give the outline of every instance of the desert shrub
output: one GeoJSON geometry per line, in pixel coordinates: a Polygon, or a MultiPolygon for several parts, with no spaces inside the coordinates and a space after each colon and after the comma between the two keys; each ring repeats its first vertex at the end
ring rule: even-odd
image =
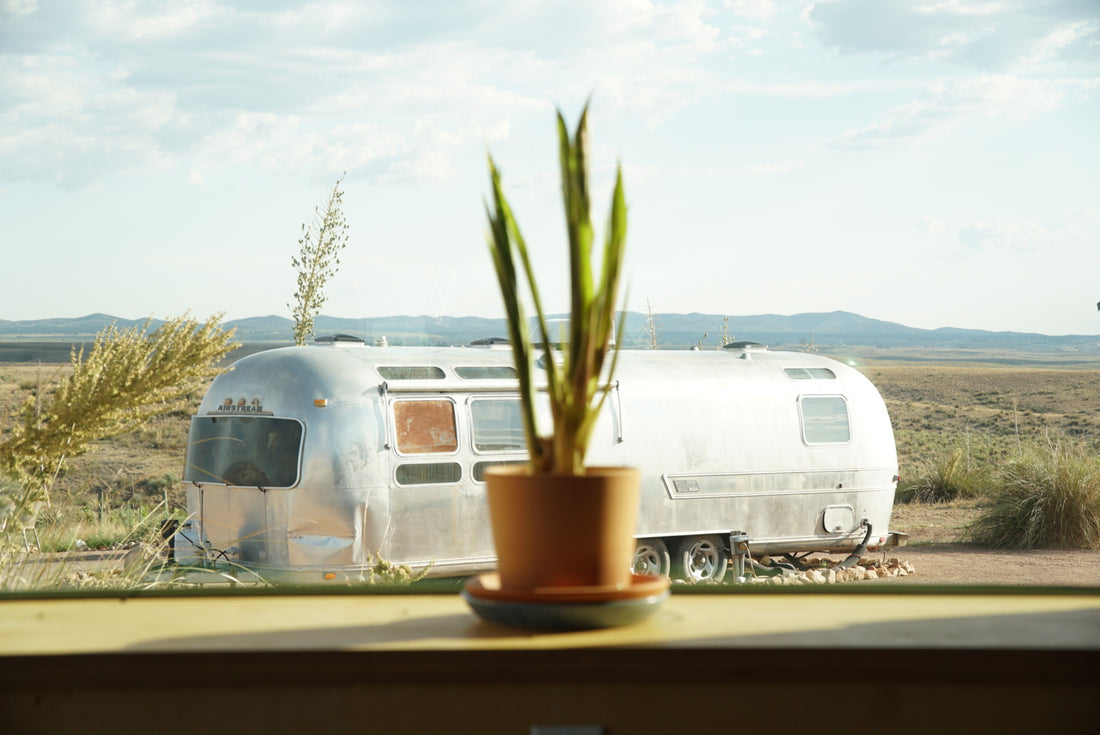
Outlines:
{"type": "Polygon", "coordinates": [[[963,499],[971,499],[984,496],[990,491],[992,482],[989,471],[982,467],[970,466],[969,462],[964,462],[963,450],[956,450],[914,480],[899,483],[896,495],[897,502],[912,503],[940,503],[963,499]]]}
{"type": "Polygon", "coordinates": [[[1053,446],[1027,452],[1006,462],[1001,472],[989,506],[969,528],[969,540],[980,545],[998,548],[1100,549],[1100,460],[1079,445],[1053,446]]]}
{"type": "Polygon", "coordinates": [[[134,485],[135,494],[139,492],[148,495],[159,495],[179,484],[180,479],[171,473],[166,473],[160,477],[148,477],[137,481],[134,485]]]}
{"type": "Polygon", "coordinates": [[[39,515],[37,525],[42,551],[51,552],[73,551],[78,548],[77,540],[82,541],[90,549],[118,549],[152,536],[164,519],[172,515],[161,503],[154,504],[129,502],[118,506],[102,509],[90,506],[83,506],[52,518],[43,513],[39,515]]]}

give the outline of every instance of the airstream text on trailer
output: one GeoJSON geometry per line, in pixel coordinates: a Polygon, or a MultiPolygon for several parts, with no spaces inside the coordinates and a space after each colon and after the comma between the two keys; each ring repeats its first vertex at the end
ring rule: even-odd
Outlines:
{"type": "MultiPolygon", "coordinates": [[[[525,460],[525,453],[511,351],[490,346],[465,348],[375,347],[340,337],[315,345],[274,349],[246,356],[214,380],[191,424],[185,471],[190,519],[174,543],[177,562],[233,562],[268,578],[307,581],[355,578],[374,557],[442,576],[479,573],[494,567],[483,477],[486,467],[525,460]]],[[[692,581],[721,579],[746,542],[753,553],[845,552],[885,544],[898,474],[893,432],[882,399],[869,381],[852,367],[814,354],[772,351],[744,342],[719,351],[621,351],[612,388],[589,452],[590,464],[635,466],[644,474],[637,528],[637,571],[678,575],[692,581]]]]}

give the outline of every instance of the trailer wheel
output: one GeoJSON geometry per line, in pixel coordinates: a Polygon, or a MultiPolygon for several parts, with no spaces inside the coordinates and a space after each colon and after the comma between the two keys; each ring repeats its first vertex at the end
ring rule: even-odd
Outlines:
{"type": "Polygon", "coordinates": [[[677,575],[690,584],[723,581],[727,570],[728,560],[720,537],[713,535],[686,537],[681,541],[675,558],[677,575]]]}
{"type": "Polygon", "coordinates": [[[649,576],[669,576],[671,568],[670,553],[664,541],[658,538],[653,539],[638,539],[636,549],[632,564],[632,573],[636,575],[649,576]]]}

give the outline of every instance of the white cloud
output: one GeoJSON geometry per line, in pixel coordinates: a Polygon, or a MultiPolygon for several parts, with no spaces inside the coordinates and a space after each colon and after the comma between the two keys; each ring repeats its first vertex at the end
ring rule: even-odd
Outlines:
{"type": "Polygon", "coordinates": [[[975,221],[962,226],[957,233],[957,238],[965,253],[983,255],[1004,255],[1018,253],[1042,253],[1054,256],[1055,252],[1067,247],[1078,252],[1082,243],[1088,240],[1088,223],[1087,213],[1070,213],[1061,217],[1056,224],[1046,224],[1034,221],[975,221]]]}
{"type": "Polygon", "coordinates": [[[86,8],[88,26],[91,31],[105,38],[142,42],[161,42],[179,37],[215,19],[223,14],[214,0],[193,0],[189,2],[178,2],[174,0],[161,0],[157,2],[145,2],[139,5],[103,3],[90,3],[86,8]]]}
{"type": "Polygon", "coordinates": [[[36,11],[37,0],[0,0],[0,18],[13,18],[30,15],[36,11]]]}
{"type": "Polygon", "coordinates": [[[925,215],[918,218],[916,225],[918,231],[927,234],[937,234],[947,230],[947,225],[933,216],[925,215]]]}
{"type": "Polygon", "coordinates": [[[1032,223],[979,221],[968,224],[958,231],[958,240],[965,250],[988,255],[1010,252],[1026,252],[1034,250],[1047,235],[1043,228],[1032,223]]]}
{"type": "Polygon", "coordinates": [[[1076,102],[1093,97],[1100,84],[1100,79],[1064,81],[1022,78],[1008,75],[989,75],[981,77],[952,82],[934,84],[925,90],[914,100],[891,109],[878,121],[862,128],[847,131],[833,144],[840,148],[873,148],[896,142],[921,142],[944,135],[963,122],[977,118],[1004,118],[1023,119],[1055,109],[1070,101],[1076,102]]]}
{"type": "Polygon", "coordinates": [[[775,2],[772,0],[725,0],[724,6],[737,16],[756,19],[757,20],[766,20],[770,18],[775,14],[776,10],[775,2]]]}
{"type": "Polygon", "coordinates": [[[80,59],[64,57],[7,58],[0,60],[0,98],[7,100],[0,115],[0,169],[9,180],[48,177],[69,186],[80,186],[98,176],[100,172],[140,165],[161,166],[165,157],[155,141],[155,132],[170,121],[175,113],[172,95],[165,91],[133,89],[120,82],[119,75],[83,63],[80,59]]]}
{"type": "Polygon", "coordinates": [[[1100,59],[1100,25],[1095,4],[1086,0],[1051,0],[1045,3],[1026,0],[993,0],[986,2],[965,2],[961,0],[832,0],[815,3],[808,16],[824,44],[846,53],[876,53],[887,59],[918,58],[960,62],[991,70],[1007,70],[1043,57],[1056,57],[1068,60],[1079,58],[1100,59]]]}
{"type": "Polygon", "coordinates": [[[454,154],[465,146],[489,144],[508,135],[516,118],[595,93],[605,108],[639,114],[653,127],[706,94],[712,85],[697,63],[724,43],[720,29],[710,21],[716,12],[701,0],[665,4],[639,0],[590,4],[578,1],[550,9],[544,3],[498,3],[475,12],[446,2],[424,6],[323,2],[239,7],[213,0],[190,3],[157,2],[134,6],[102,0],[70,14],[26,12],[27,20],[0,37],[36,38],[29,52],[18,56],[0,51],[0,101],[14,99],[15,105],[0,105],[0,123],[9,134],[0,137],[0,178],[57,178],[79,185],[114,171],[183,159],[203,170],[228,160],[261,162],[265,169],[288,174],[318,166],[330,173],[335,158],[348,157],[338,169],[370,164],[375,170],[446,179],[454,174],[454,154]],[[467,41],[463,33],[508,22],[498,31],[506,43],[467,41]],[[91,140],[104,155],[91,159],[80,151],[91,140]]]}

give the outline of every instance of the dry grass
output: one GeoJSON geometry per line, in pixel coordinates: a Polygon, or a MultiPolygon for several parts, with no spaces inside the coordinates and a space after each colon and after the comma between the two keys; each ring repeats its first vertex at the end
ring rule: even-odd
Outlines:
{"type": "Polygon", "coordinates": [[[1011,459],[1001,471],[989,508],[970,528],[969,537],[980,545],[999,548],[1042,548],[1093,549],[1100,548],[1100,465],[1094,453],[1083,451],[1078,447],[1051,446],[1042,451],[1031,451],[1011,459]]]}
{"type": "MultiPolygon", "coordinates": [[[[185,502],[185,493],[181,481],[190,413],[197,409],[199,396],[194,396],[186,409],[156,418],[132,432],[107,441],[95,442],[87,453],[67,460],[51,489],[49,505],[40,512],[37,527],[43,551],[69,550],[76,539],[84,540],[92,548],[115,545],[132,538],[139,520],[167,500],[158,512],[165,516],[173,512],[181,515],[185,502]]],[[[29,395],[47,396],[62,378],[71,372],[71,365],[4,363],[0,365],[0,437],[8,432],[17,409],[29,395]]]]}
{"type": "Polygon", "coordinates": [[[894,426],[902,477],[915,477],[933,471],[956,451],[961,452],[963,470],[998,463],[1030,446],[1047,444],[1050,439],[1067,438],[1094,452],[1100,452],[1100,372],[1094,369],[1017,367],[873,364],[863,367],[862,372],[875,383],[886,402],[894,426]]]}

